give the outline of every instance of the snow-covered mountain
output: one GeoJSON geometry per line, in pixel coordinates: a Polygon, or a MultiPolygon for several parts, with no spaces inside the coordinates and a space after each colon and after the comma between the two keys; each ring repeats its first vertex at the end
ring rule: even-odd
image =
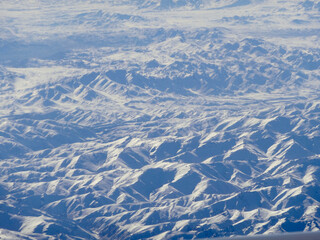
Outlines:
{"type": "Polygon", "coordinates": [[[320,1],[240,0],[190,0],[80,1],[25,1],[3,0],[0,6],[0,239],[185,239],[320,230],[320,45],[320,1]]]}

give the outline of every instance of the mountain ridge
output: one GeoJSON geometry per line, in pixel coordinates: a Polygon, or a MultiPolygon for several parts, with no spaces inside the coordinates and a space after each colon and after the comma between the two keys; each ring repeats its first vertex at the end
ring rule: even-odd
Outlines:
{"type": "Polygon", "coordinates": [[[320,211],[319,158],[320,134],[319,112],[320,103],[318,95],[320,72],[318,1],[160,1],[158,5],[153,1],[74,1],[67,3],[25,1],[25,5],[7,0],[0,11],[0,48],[3,53],[0,58],[0,238],[43,239],[188,239],[310,231],[319,231],[320,211]]]}

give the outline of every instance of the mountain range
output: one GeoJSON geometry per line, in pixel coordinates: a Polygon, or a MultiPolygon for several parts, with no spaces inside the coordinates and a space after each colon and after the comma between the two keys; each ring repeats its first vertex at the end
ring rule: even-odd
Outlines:
{"type": "Polygon", "coordinates": [[[0,239],[194,239],[291,232],[320,231],[320,45],[320,1],[240,0],[137,0],[133,1],[91,0],[54,1],[4,0],[0,4],[0,239]]]}

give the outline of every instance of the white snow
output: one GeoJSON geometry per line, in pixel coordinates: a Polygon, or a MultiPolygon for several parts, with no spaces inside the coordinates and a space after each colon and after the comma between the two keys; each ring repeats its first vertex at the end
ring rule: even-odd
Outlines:
{"type": "Polygon", "coordinates": [[[145,0],[57,1],[5,0],[0,3],[0,238],[15,239],[140,239],[203,238],[223,236],[263,234],[296,231],[318,231],[320,222],[319,211],[320,102],[319,98],[320,78],[320,1],[243,0],[171,0],[163,1],[145,0]]]}

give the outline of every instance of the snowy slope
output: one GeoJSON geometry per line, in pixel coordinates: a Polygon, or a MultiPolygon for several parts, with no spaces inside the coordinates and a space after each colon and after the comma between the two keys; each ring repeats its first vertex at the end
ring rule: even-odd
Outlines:
{"type": "Polygon", "coordinates": [[[0,5],[0,238],[11,239],[155,239],[200,238],[320,230],[320,100],[319,96],[320,82],[320,1],[240,0],[191,0],[79,1],[22,1],[4,0],[0,5]]]}

